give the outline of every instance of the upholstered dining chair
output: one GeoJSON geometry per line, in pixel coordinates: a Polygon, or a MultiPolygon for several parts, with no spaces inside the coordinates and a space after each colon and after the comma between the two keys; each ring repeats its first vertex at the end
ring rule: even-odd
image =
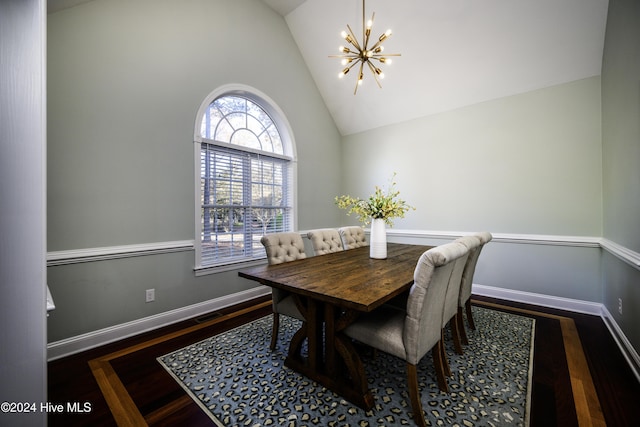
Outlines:
{"type": "Polygon", "coordinates": [[[306,234],[311,243],[315,255],[322,255],[334,252],[343,251],[344,249],[340,235],[337,229],[329,228],[325,228],[321,229],[311,230],[306,234]]]}
{"type": "Polygon", "coordinates": [[[461,338],[463,344],[468,344],[468,339],[463,322],[463,311],[466,311],[467,322],[470,329],[475,330],[475,324],[473,320],[470,299],[472,291],[472,284],[476,266],[480,254],[485,244],[491,241],[492,237],[491,233],[485,231],[473,234],[479,241],[479,245],[474,249],[470,253],[464,268],[461,284],[460,295],[459,295],[457,316],[460,329],[461,338]]]}
{"type": "MultiPolygon", "coordinates": [[[[454,242],[464,245],[467,250],[467,254],[456,259],[454,268],[450,277],[445,302],[442,325],[443,329],[443,338],[444,336],[444,329],[448,323],[450,325],[455,351],[459,354],[463,354],[461,342],[461,333],[460,329],[464,327],[459,324],[458,314],[458,305],[464,269],[471,251],[479,246],[480,240],[474,236],[465,236],[457,239],[454,242]]],[[[445,361],[445,369],[449,372],[446,356],[443,356],[445,361]]]]}
{"type": "Polygon", "coordinates": [[[420,426],[426,426],[422,409],[416,365],[431,349],[439,390],[449,392],[442,361],[442,316],[448,285],[456,260],[468,253],[464,245],[455,241],[430,249],[423,253],[417,263],[414,273],[414,283],[410,290],[406,305],[406,310],[400,310],[387,305],[357,318],[355,322],[345,328],[342,332],[351,338],[376,349],[405,360],[407,371],[407,379],[414,420],[420,426]]]}
{"type": "MultiPolygon", "coordinates": [[[[305,258],[306,256],[303,239],[299,233],[293,232],[283,232],[264,235],[260,240],[265,249],[267,256],[268,264],[273,265],[305,258]]],[[[279,327],[279,315],[281,314],[298,319],[304,320],[303,316],[296,306],[294,299],[288,292],[276,288],[272,288],[273,323],[270,349],[273,350],[277,342],[279,327]]]]}
{"type": "Polygon", "coordinates": [[[342,242],[343,246],[345,250],[353,249],[359,247],[368,245],[364,229],[360,226],[345,226],[338,229],[342,242]]]}

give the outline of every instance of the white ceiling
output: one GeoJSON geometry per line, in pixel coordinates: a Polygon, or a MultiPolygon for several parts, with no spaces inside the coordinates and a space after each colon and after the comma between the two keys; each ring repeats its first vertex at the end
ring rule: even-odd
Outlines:
{"type": "MultiPolygon", "coordinates": [[[[323,98],[341,133],[345,135],[511,95],[598,75],[601,68],[608,0],[369,0],[366,4],[367,20],[375,10],[373,34],[377,36],[390,27],[394,33],[385,43],[385,52],[402,54],[391,65],[383,67],[386,77],[382,82],[383,88],[379,89],[368,71],[357,95],[353,95],[356,69],[340,81],[337,76],[342,67],[339,59],[329,58],[344,41],[339,34],[349,24],[360,40],[362,29],[362,0],[262,0],[284,17],[323,98]]],[[[48,0],[50,12],[89,0],[48,0]]]]}

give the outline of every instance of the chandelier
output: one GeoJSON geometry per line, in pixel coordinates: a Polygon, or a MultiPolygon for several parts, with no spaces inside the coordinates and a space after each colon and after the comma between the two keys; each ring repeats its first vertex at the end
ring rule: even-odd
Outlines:
{"type": "Polygon", "coordinates": [[[375,16],[374,11],[371,18],[365,25],[365,0],[362,0],[362,42],[359,43],[354,33],[348,24],[347,26],[348,31],[342,31],[341,36],[348,42],[350,46],[339,46],[340,55],[330,55],[329,57],[342,59],[342,65],[346,67],[339,74],[339,78],[343,77],[355,66],[359,64],[358,79],[355,86],[354,95],[357,93],[358,87],[363,83],[363,71],[366,66],[371,72],[379,88],[382,88],[380,80],[384,78],[384,74],[377,64],[391,64],[390,56],[400,56],[400,54],[383,54],[384,48],[382,44],[392,33],[390,29],[378,37],[378,38],[371,47],[369,47],[370,37],[372,27],[375,16]]]}

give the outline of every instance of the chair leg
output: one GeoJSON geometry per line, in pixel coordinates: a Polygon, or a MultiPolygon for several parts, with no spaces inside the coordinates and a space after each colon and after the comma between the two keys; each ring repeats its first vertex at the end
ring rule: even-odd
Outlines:
{"type": "Polygon", "coordinates": [[[418,382],[417,370],[416,365],[411,364],[407,362],[407,374],[409,391],[412,408],[413,416],[414,420],[418,426],[422,427],[426,427],[426,422],[423,414],[421,402],[421,397],[418,382]]]}
{"type": "Polygon", "coordinates": [[[476,328],[473,318],[472,314],[471,305],[470,299],[468,299],[465,304],[467,319],[469,326],[472,330],[475,330],[476,328]]]}
{"type": "Polygon", "coordinates": [[[441,363],[443,367],[443,373],[447,376],[452,376],[452,372],[451,372],[446,353],[444,334],[444,329],[442,329],[441,332],[441,340],[440,340],[438,345],[440,356],[441,363]]]}
{"type": "Polygon", "coordinates": [[[459,328],[460,336],[462,343],[462,344],[467,345],[469,344],[468,338],[466,332],[466,330],[464,326],[463,311],[462,307],[458,307],[457,318],[457,320],[459,328]]]}
{"type": "Polygon", "coordinates": [[[455,350],[457,354],[462,355],[463,351],[461,343],[460,333],[460,329],[457,315],[455,315],[451,318],[450,322],[455,350]]]}
{"type": "Polygon", "coordinates": [[[273,314],[273,324],[271,340],[270,346],[270,350],[274,351],[277,342],[279,329],[279,314],[275,312],[273,314]]]}
{"type": "Polygon", "coordinates": [[[441,350],[442,342],[440,341],[432,348],[432,355],[439,389],[444,392],[448,394],[448,387],[446,379],[446,375],[444,366],[442,358],[442,354],[441,350]]]}

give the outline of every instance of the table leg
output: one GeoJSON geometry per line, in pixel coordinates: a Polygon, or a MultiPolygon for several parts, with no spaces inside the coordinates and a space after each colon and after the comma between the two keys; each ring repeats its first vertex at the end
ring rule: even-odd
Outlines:
{"type": "Polygon", "coordinates": [[[344,312],[338,307],[307,299],[305,306],[305,320],[302,327],[293,337],[289,349],[289,353],[285,362],[287,366],[299,372],[341,395],[356,405],[368,410],[373,407],[373,397],[368,388],[366,376],[363,365],[356,350],[348,337],[344,336],[341,331],[357,317],[357,313],[349,311],[344,312]],[[305,338],[308,340],[308,354],[306,358],[302,357],[301,352],[302,344],[305,338]],[[348,375],[339,374],[339,370],[345,370],[348,375]]]}
{"type": "Polygon", "coordinates": [[[294,369],[300,371],[302,366],[312,371],[317,371],[321,368],[323,349],[323,322],[318,302],[312,299],[307,299],[305,304],[298,295],[292,295],[299,310],[305,319],[302,324],[301,328],[295,333],[291,340],[289,347],[288,355],[285,363],[294,369]],[[306,359],[302,357],[302,348],[305,338],[307,341],[307,355],[306,359]]]}
{"type": "Polygon", "coordinates": [[[333,306],[329,304],[325,304],[325,311],[324,315],[325,327],[325,365],[327,372],[337,374],[336,357],[335,339],[334,338],[336,333],[335,328],[335,311],[333,306]]]}
{"type": "MultiPolygon", "coordinates": [[[[333,330],[331,332],[327,331],[326,335],[327,342],[332,342],[333,351],[333,355],[326,357],[335,359],[338,356],[342,359],[348,371],[351,381],[345,382],[347,387],[353,391],[361,402],[359,405],[367,410],[373,407],[373,397],[368,387],[367,379],[363,364],[356,349],[352,343],[350,338],[344,335],[341,331],[354,321],[360,313],[349,310],[344,311],[339,308],[335,309],[332,307],[331,319],[335,319],[335,322],[331,322],[333,330]]],[[[327,318],[329,314],[327,310],[327,318]]]]}

